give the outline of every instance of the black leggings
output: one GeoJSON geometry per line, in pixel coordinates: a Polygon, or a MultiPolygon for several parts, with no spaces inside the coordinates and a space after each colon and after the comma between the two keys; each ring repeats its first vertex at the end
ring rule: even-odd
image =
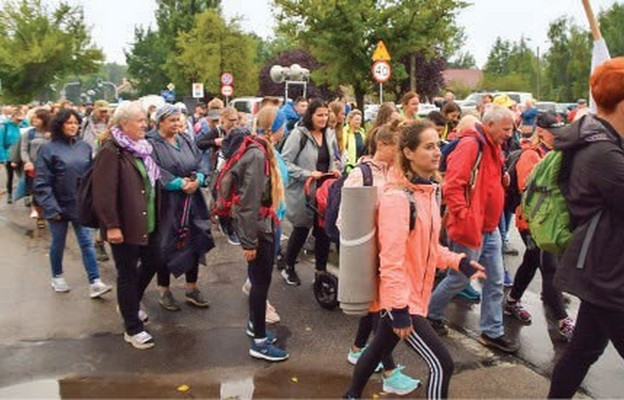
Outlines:
{"type": "Polygon", "coordinates": [[[563,354],[554,368],[548,398],[571,398],[579,388],[591,365],[599,359],[610,341],[624,360],[624,312],[605,308],[594,305],[582,300],[572,339],[565,349],[563,354]]]}
{"type": "MultiPolygon", "coordinates": [[[[379,322],[379,312],[374,313],[370,312],[368,314],[360,318],[358,329],[354,343],[355,347],[362,349],[366,346],[371,333],[376,330],[379,322]]],[[[384,371],[389,371],[395,369],[396,365],[393,358],[392,353],[381,359],[384,371]]]]}
{"type": "MultiPolygon", "coordinates": [[[[170,272],[167,266],[163,263],[161,268],[157,271],[157,280],[158,286],[163,287],[170,287],[170,272]]],[[[198,282],[198,271],[199,257],[197,257],[193,267],[185,273],[186,282],[192,284],[198,282]]]]}
{"type": "MultiPolygon", "coordinates": [[[[307,227],[294,227],[293,231],[292,231],[287,245],[286,262],[287,267],[294,269],[297,258],[307,239],[310,229],[307,227]]],[[[326,270],[327,262],[330,250],[330,246],[331,242],[329,238],[325,233],[324,229],[318,226],[317,227],[316,221],[313,228],[313,234],[315,238],[315,251],[316,271],[322,271],[326,270]]]]}
{"type": "Polygon", "coordinates": [[[159,268],[161,268],[162,262],[161,254],[157,244],[158,242],[156,236],[150,235],[148,246],[143,246],[124,244],[112,244],[111,247],[113,256],[118,273],[117,282],[117,296],[119,308],[123,318],[126,331],[130,336],[139,333],[144,330],[143,324],[138,317],[139,304],[147,287],[159,268]]]}
{"type": "MultiPolygon", "coordinates": [[[[454,368],[454,363],[448,351],[425,317],[412,315],[412,323],[414,330],[404,342],[425,361],[429,368],[428,391],[426,396],[430,399],[447,398],[450,381],[454,368]]],[[[392,330],[392,322],[389,316],[383,311],[374,339],[371,344],[360,358],[354,370],[351,386],[345,397],[360,398],[366,384],[382,358],[392,352],[400,339],[392,330]]]]}
{"type": "Polygon", "coordinates": [[[270,286],[275,254],[275,249],[273,240],[268,240],[265,238],[259,238],[256,257],[253,261],[248,263],[248,275],[251,283],[251,287],[249,295],[249,306],[250,320],[253,325],[254,334],[256,339],[266,338],[266,303],[270,286]]]}
{"type": "Polygon", "coordinates": [[[11,161],[7,160],[5,163],[5,167],[7,175],[7,179],[6,188],[8,196],[12,195],[13,189],[13,183],[15,168],[11,165],[11,161]]]}
{"type": "Polygon", "coordinates": [[[542,293],[545,304],[549,306],[552,310],[556,319],[561,320],[568,316],[564,306],[561,291],[556,288],[553,281],[558,262],[557,257],[550,253],[545,252],[538,248],[528,232],[521,232],[521,236],[526,248],[522,263],[519,267],[516,273],[513,286],[510,293],[510,297],[515,300],[520,300],[525,291],[535,275],[538,267],[542,275],[542,293]]]}

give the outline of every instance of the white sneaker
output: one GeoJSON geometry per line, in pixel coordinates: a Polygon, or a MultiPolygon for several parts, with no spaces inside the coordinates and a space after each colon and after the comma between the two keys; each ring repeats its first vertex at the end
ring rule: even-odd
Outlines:
{"type": "Polygon", "coordinates": [[[124,332],[124,340],[129,343],[134,347],[138,349],[148,349],[154,347],[155,344],[152,336],[146,331],[143,331],[131,336],[124,332]]]}
{"type": "Polygon", "coordinates": [[[56,292],[66,292],[70,291],[70,287],[62,276],[57,276],[59,277],[53,277],[51,280],[51,286],[54,290],[56,292]]]}
{"type": "Polygon", "coordinates": [[[244,283],[242,287],[242,291],[245,295],[249,296],[249,295],[251,288],[251,283],[249,279],[247,279],[245,283],[244,283]]]}
{"type": "Polygon", "coordinates": [[[94,282],[90,285],[89,290],[91,299],[92,298],[97,298],[111,290],[112,290],[112,286],[108,285],[104,283],[99,278],[94,280],[94,282]]]}
{"type": "Polygon", "coordinates": [[[149,322],[149,318],[147,313],[144,310],[140,309],[139,309],[138,313],[138,317],[140,321],[144,324],[147,324],[149,322]]]}
{"type": "Polygon", "coordinates": [[[268,323],[272,324],[280,322],[281,319],[275,308],[270,304],[268,300],[267,299],[266,306],[266,310],[265,321],[268,323]]]}
{"type": "Polygon", "coordinates": [[[37,219],[39,216],[36,210],[32,209],[34,210],[31,211],[30,218],[35,219],[37,219]]]}

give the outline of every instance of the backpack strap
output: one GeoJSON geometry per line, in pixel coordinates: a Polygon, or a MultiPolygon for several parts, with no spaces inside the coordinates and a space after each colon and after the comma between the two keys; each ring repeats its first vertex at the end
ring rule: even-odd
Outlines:
{"type": "Polygon", "coordinates": [[[302,134],[301,135],[299,146],[299,149],[296,156],[294,160],[295,162],[299,160],[298,159],[301,153],[305,147],[307,143],[308,139],[306,135],[301,131],[300,130],[298,131],[302,134]]]}
{"type": "Polygon", "coordinates": [[[416,202],[412,191],[406,189],[404,192],[406,195],[408,199],[409,205],[409,230],[410,232],[414,230],[416,223],[417,217],[417,213],[416,202]]]}
{"type": "Polygon", "coordinates": [[[474,138],[477,142],[478,146],[478,150],[476,158],[474,163],[471,169],[469,181],[469,187],[471,190],[475,187],[483,154],[483,144],[479,138],[474,138]]]}
{"type": "Polygon", "coordinates": [[[372,169],[369,163],[363,162],[358,165],[358,166],[361,170],[363,175],[363,182],[364,186],[373,186],[373,180],[372,169]]]}

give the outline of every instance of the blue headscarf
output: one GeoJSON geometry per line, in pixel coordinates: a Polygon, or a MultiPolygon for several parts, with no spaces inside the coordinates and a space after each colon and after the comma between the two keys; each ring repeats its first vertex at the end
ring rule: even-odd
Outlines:
{"type": "MultiPolygon", "coordinates": [[[[280,130],[283,126],[285,126],[287,121],[285,113],[282,110],[278,110],[275,116],[274,122],[271,126],[270,131],[272,132],[276,132],[280,130]]],[[[256,132],[260,135],[263,135],[267,133],[262,128],[258,128],[256,132]]]]}

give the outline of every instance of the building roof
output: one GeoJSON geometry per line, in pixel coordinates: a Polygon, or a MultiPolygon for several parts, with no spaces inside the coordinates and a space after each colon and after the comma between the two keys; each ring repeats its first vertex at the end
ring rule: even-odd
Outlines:
{"type": "Polygon", "coordinates": [[[476,69],[448,69],[443,72],[443,76],[447,86],[454,82],[466,86],[470,88],[476,88],[479,84],[483,78],[483,71],[476,69]]]}

